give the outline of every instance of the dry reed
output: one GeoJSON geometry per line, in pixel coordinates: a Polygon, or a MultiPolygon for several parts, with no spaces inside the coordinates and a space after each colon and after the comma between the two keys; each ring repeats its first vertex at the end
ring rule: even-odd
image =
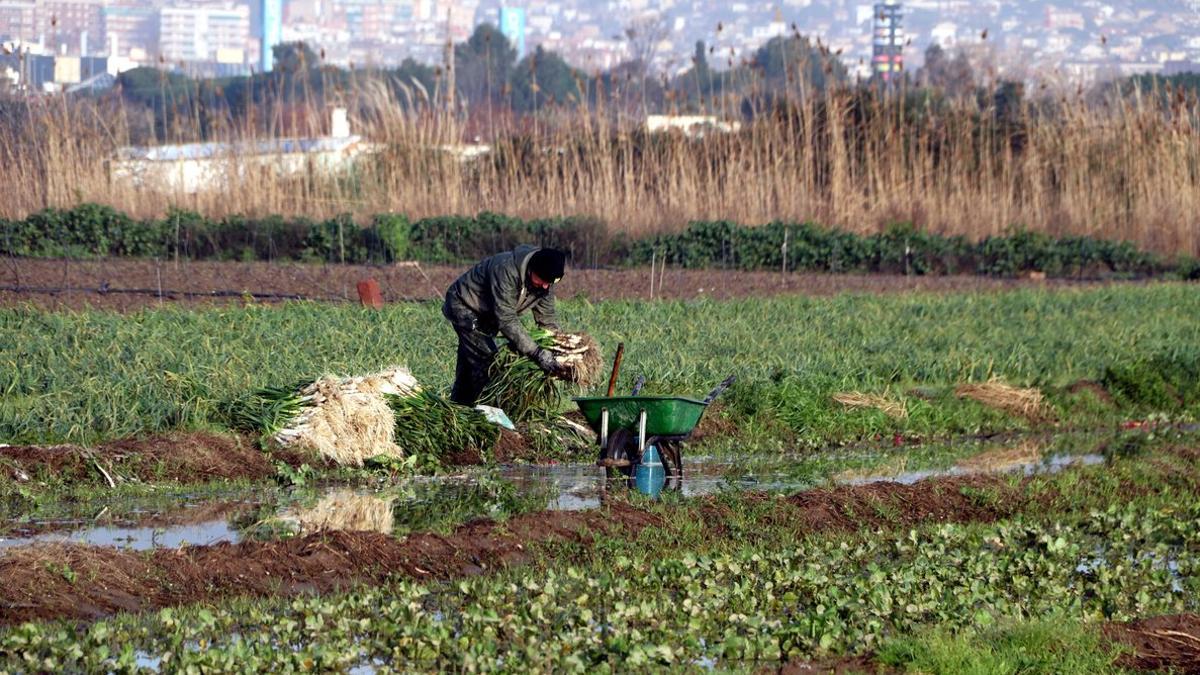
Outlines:
{"type": "Polygon", "coordinates": [[[837,393],[832,396],[833,401],[850,408],[875,408],[895,419],[907,419],[908,412],[903,401],[897,401],[881,395],[867,394],[855,391],[837,393]]]}
{"type": "Polygon", "coordinates": [[[984,383],[959,385],[954,391],[959,398],[969,398],[987,406],[1026,417],[1032,421],[1045,421],[1050,419],[1050,412],[1045,405],[1043,393],[1036,388],[1019,388],[995,380],[984,383]]]}
{"type": "MultiPolygon", "coordinates": [[[[356,131],[387,149],[359,167],[353,181],[319,177],[285,178],[254,170],[208,193],[184,194],[151,185],[139,188],[111,179],[107,166],[117,147],[130,144],[145,125],[144,112],[116,104],[58,97],[39,98],[0,125],[0,164],[6,167],[6,196],[0,203],[0,217],[15,218],[46,207],[67,207],[86,200],[109,204],[139,217],[159,216],[173,205],[217,217],[232,214],[324,217],[347,212],[361,218],[394,210],[415,217],[495,211],[523,217],[585,215],[603,218],[613,230],[634,235],[681,228],[688,220],[730,219],[747,225],[775,220],[814,221],[862,234],[877,231],[895,221],[911,221],[927,231],[976,239],[1001,233],[1014,224],[1055,235],[1083,235],[1131,241],[1148,250],[1200,254],[1200,170],[1200,107],[1191,97],[1165,106],[1156,95],[1115,99],[1103,106],[1078,100],[1026,103],[1007,118],[971,98],[916,114],[896,99],[869,99],[844,90],[803,98],[788,114],[758,116],[736,132],[689,139],[677,134],[648,139],[633,122],[611,117],[615,102],[602,100],[542,113],[534,125],[507,117],[490,125],[492,152],[482,160],[463,162],[436,148],[460,143],[468,134],[465,116],[449,114],[414,97],[397,101],[383,84],[368,79],[338,96],[352,110],[356,131]]],[[[283,102],[251,110],[246,119],[182,117],[170,131],[171,140],[222,140],[322,131],[321,122],[285,129],[283,102]]],[[[737,115],[737,103],[723,100],[707,103],[705,111],[729,118],[737,115]]],[[[310,102],[304,119],[321,120],[322,105],[310,102]]],[[[240,175],[242,158],[229,156],[229,176],[240,175]]]]}

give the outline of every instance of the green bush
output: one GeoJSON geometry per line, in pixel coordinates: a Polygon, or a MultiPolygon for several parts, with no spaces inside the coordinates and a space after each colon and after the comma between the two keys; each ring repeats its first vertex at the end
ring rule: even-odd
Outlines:
{"type": "Polygon", "coordinates": [[[383,262],[392,262],[406,259],[409,254],[411,233],[411,226],[407,218],[400,214],[389,214],[376,214],[367,233],[368,241],[367,246],[371,259],[383,262]]]}
{"type": "Polygon", "coordinates": [[[70,210],[48,209],[31,215],[22,221],[5,221],[5,235],[0,239],[7,254],[46,257],[70,256],[86,258],[113,255],[138,257],[156,254],[161,240],[155,223],[138,222],[110,207],[94,204],[82,204],[70,210]]]}
{"type": "Polygon", "coordinates": [[[401,214],[378,214],[364,227],[346,213],[318,223],[305,218],[231,216],[215,221],[193,212],[173,208],[162,220],[137,221],[107,206],[83,204],[68,210],[48,209],[17,221],[0,221],[0,254],[39,257],[89,257],[112,256],[242,260],[300,260],[355,263],[387,263],[406,258],[431,263],[464,264],[526,243],[567,249],[576,266],[641,265],[660,260],[681,268],[705,268],[910,274],[949,274],[973,271],[978,274],[1009,277],[1036,270],[1055,277],[1144,276],[1168,273],[1183,279],[1200,279],[1200,262],[1188,257],[1169,262],[1129,244],[1083,237],[1055,238],[1020,228],[973,243],[960,236],[950,237],[919,230],[913,223],[896,223],[877,235],[859,235],[810,223],[773,222],[759,226],[746,226],[727,221],[694,221],[682,232],[630,240],[595,217],[524,219],[488,212],[473,216],[439,216],[411,222],[401,214]]]}

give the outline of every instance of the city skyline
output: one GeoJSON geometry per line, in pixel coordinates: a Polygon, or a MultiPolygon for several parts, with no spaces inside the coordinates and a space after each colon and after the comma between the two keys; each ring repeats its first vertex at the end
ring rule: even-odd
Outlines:
{"type": "MultiPolygon", "coordinates": [[[[9,49],[35,54],[107,58],[106,70],[115,73],[138,65],[177,68],[199,74],[240,74],[270,70],[270,52],[263,43],[304,41],[333,66],[394,66],[409,58],[430,64],[443,61],[446,41],[463,42],[480,23],[497,25],[522,54],[541,48],[558,52],[572,65],[589,72],[606,70],[633,59],[648,61],[656,71],[672,76],[689,68],[697,41],[704,41],[712,68],[731,68],[772,37],[799,34],[819,41],[837,55],[851,74],[869,78],[878,62],[876,3],[847,0],[786,0],[771,3],[619,0],[531,0],[527,2],[416,0],[209,0],[134,2],[127,0],[0,0],[0,41],[9,49]]],[[[1038,71],[1084,82],[1108,75],[1187,70],[1200,60],[1200,2],[1128,0],[1069,2],[1030,0],[1019,2],[968,2],[964,0],[915,0],[900,3],[898,30],[887,38],[900,53],[887,57],[919,68],[925,49],[934,43],[948,50],[965,50],[1000,75],[1023,79],[1038,71]]]]}

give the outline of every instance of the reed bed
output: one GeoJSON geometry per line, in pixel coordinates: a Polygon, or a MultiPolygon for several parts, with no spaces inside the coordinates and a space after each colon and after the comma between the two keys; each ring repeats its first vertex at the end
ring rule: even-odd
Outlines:
{"type": "MultiPolygon", "coordinates": [[[[359,217],[392,210],[415,217],[495,211],[523,217],[586,215],[604,219],[612,231],[636,235],[679,230],[691,219],[727,219],[751,225],[775,220],[812,221],[858,233],[879,232],[890,223],[909,220],[927,231],[978,239],[1018,226],[1055,235],[1082,235],[1130,241],[1149,251],[1200,254],[1200,154],[1198,105],[1194,97],[1153,95],[1112,97],[1102,104],[1084,98],[1028,101],[1005,107],[990,99],[941,100],[917,91],[886,98],[856,90],[833,90],[748,116],[735,101],[709,101],[702,111],[741,120],[741,130],[688,139],[681,134],[646,135],[637,116],[612,113],[617,106],[601,95],[575,107],[547,109],[531,120],[505,115],[481,125],[468,111],[450,115],[436,106],[393,96],[383,83],[366,79],[340,95],[356,132],[384,149],[347,176],[290,178],[245,169],[242,157],[227,157],[229,180],[222,189],[192,195],[112,180],[110,159],[119,147],[144,139],[148,112],[115,101],[53,97],[13,103],[0,124],[0,161],[6,168],[6,198],[0,202],[0,217],[15,218],[46,207],[67,207],[83,201],[106,203],[139,217],[160,216],[173,206],[217,217],[232,214],[326,217],[346,212],[359,217]],[[437,148],[474,140],[480,133],[493,149],[482,158],[464,162],[437,148]]],[[[171,141],[228,140],[323,133],[324,103],[269,103],[235,117],[204,110],[179,116],[159,136],[171,141]]]]}

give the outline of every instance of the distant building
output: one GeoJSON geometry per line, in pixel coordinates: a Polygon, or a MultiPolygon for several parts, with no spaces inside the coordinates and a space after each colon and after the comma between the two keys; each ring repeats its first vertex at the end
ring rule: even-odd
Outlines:
{"type": "Polygon", "coordinates": [[[158,52],[160,20],[158,8],[141,6],[114,5],[104,7],[102,13],[106,41],[109,57],[140,55],[143,59],[158,52]]]}
{"type": "Polygon", "coordinates": [[[85,57],[56,55],[24,54],[21,59],[11,56],[0,62],[0,71],[7,69],[12,70],[11,84],[28,93],[61,91],[102,74],[107,74],[107,59],[103,57],[85,57]]]}
{"type": "Polygon", "coordinates": [[[0,62],[0,93],[5,93],[20,86],[20,74],[19,70],[4,62],[0,62]]]}
{"type": "Polygon", "coordinates": [[[502,7],[499,11],[499,30],[516,50],[518,59],[523,58],[526,53],[526,12],[524,8],[502,7]]]}
{"type": "Polygon", "coordinates": [[[1072,10],[1067,10],[1055,7],[1051,5],[1046,7],[1046,14],[1045,27],[1050,30],[1059,30],[1063,29],[1084,30],[1086,26],[1086,20],[1082,13],[1072,10]]]}
{"type": "Polygon", "coordinates": [[[875,76],[885,83],[891,83],[903,76],[903,55],[904,39],[902,6],[898,0],[886,0],[874,5],[872,68],[875,76]]]}
{"type": "Polygon", "coordinates": [[[102,13],[105,0],[46,0],[37,3],[36,28],[38,35],[44,35],[49,48],[60,54],[75,54],[86,56],[92,51],[102,52],[104,31],[102,13]],[[98,45],[99,49],[93,49],[93,45],[98,45]]]}
{"type": "Polygon", "coordinates": [[[34,3],[29,1],[9,1],[0,1],[0,42],[32,41],[37,33],[35,20],[36,12],[34,3]]]}
{"type": "Polygon", "coordinates": [[[718,117],[709,115],[648,115],[646,119],[646,128],[648,132],[655,133],[668,132],[674,130],[682,132],[685,136],[699,138],[710,132],[732,133],[740,130],[740,122],[722,122],[718,117]]]}
{"type": "Polygon", "coordinates": [[[1162,75],[1167,76],[1186,74],[1200,73],[1200,63],[1187,60],[1169,60],[1163,64],[1162,75]]]}
{"type": "Polygon", "coordinates": [[[246,62],[246,49],[250,35],[249,7],[245,5],[230,5],[224,8],[204,7],[164,7],[160,12],[160,53],[165,60],[172,62],[210,61],[229,64],[241,64],[246,62]]]}
{"type": "Polygon", "coordinates": [[[261,13],[261,32],[259,36],[260,50],[260,67],[262,72],[270,72],[273,68],[273,47],[281,43],[282,33],[282,0],[259,0],[261,13]]]}

